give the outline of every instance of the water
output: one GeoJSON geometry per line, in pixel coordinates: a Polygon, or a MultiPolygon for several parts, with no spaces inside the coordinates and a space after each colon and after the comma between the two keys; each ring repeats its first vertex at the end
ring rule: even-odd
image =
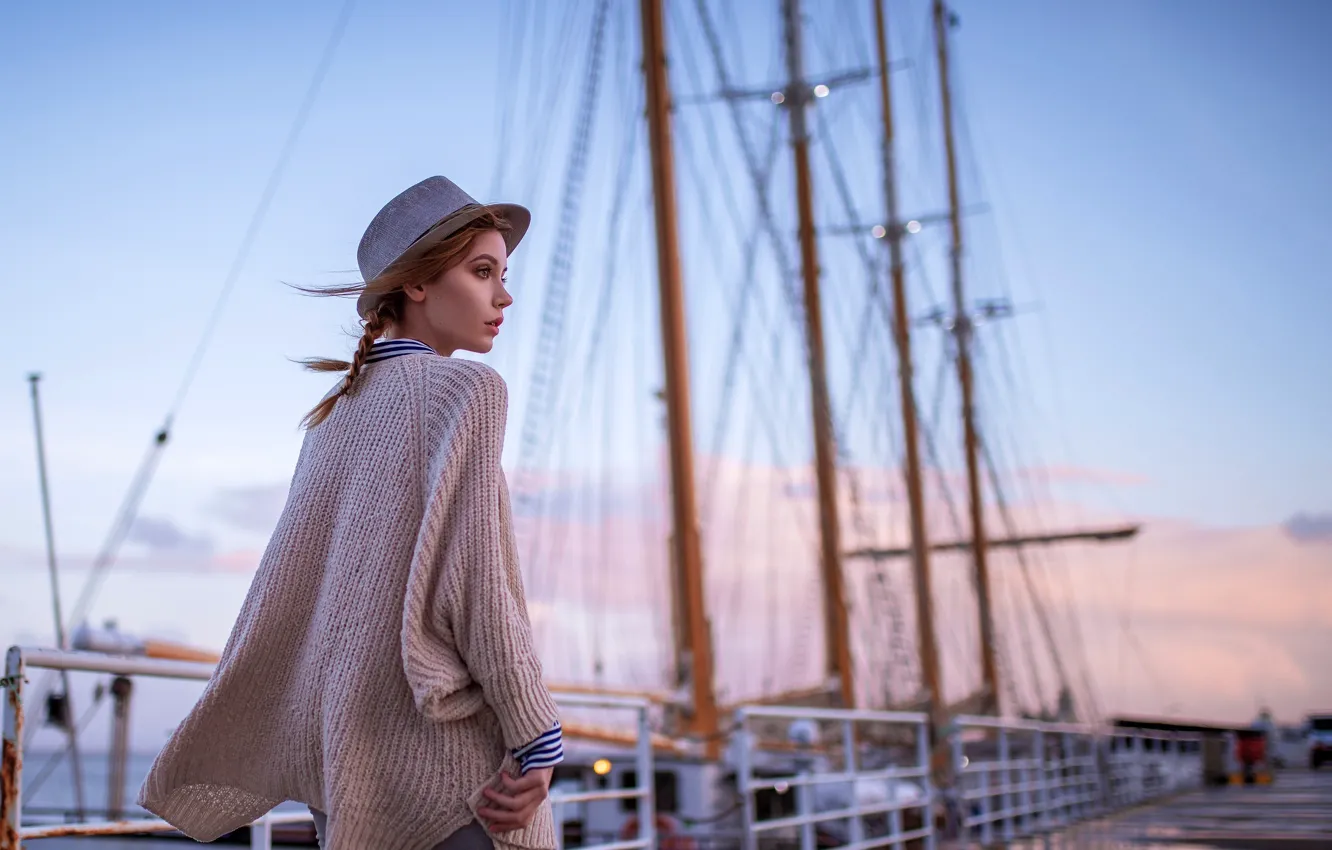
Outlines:
{"type": "MultiPolygon", "coordinates": [[[[67,756],[62,753],[31,751],[25,753],[23,776],[22,823],[27,826],[72,821],[76,798],[71,767],[67,756]]],[[[81,753],[81,760],[85,806],[90,820],[105,817],[110,773],[110,759],[105,753],[81,753]]],[[[78,838],[44,839],[31,844],[37,850],[147,850],[162,845],[163,835],[150,839],[140,837],[118,838],[78,838]]],[[[153,762],[154,754],[132,754],[127,765],[124,790],[125,818],[146,817],[150,814],[133,802],[153,762]]],[[[277,807],[276,811],[306,811],[304,804],[287,802],[277,807]]],[[[175,846],[176,842],[170,842],[165,846],[175,846]]]]}
{"type": "MultiPolygon", "coordinates": [[[[64,820],[63,813],[74,811],[76,802],[72,768],[65,752],[25,752],[22,788],[23,823],[56,820],[64,820]]],[[[110,759],[105,753],[81,753],[81,761],[85,806],[89,812],[104,814],[108,800],[110,769],[110,759]]],[[[133,803],[153,761],[154,754],[132,754],[127,765],[124,798],[128,816],[147,815],[145,811],[133,803]]]]}

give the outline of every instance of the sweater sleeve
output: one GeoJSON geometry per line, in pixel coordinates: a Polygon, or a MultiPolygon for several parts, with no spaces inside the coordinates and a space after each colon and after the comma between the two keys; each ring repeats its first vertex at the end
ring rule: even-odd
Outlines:
{"type": "Polygon", "coordinates": [[[438,451],[444,453],[442,462],[429,464],[433,481],[417,556],[426,555],[434,566],[419,596],[425,605],[420,624],[427,634],[412,647],[411,622],[404,622],[404,657],[413,688],[421,708],[461,701],[453,693],[477,690],[499,719],[505,745],[514,752],[541,738],[558,724],[558,710],[543,680],[542,667],[534,644],[516,552],[508,492],[500,462],[507,411],[507,388],[496,371],[475,362],[455,361],[444,370],[447,386],[441,388],[444,427],[438,451]],[[459,672],[430,675],[439,662],[431,657],[434,636],[455,652],[471,685],[462,689],[459,672]]]}

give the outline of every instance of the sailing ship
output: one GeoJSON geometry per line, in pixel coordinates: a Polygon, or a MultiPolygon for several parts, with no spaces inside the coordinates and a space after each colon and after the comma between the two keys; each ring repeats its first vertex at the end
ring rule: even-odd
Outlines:
{"type": "MultiPolygon", "coordinates": [[[[873,0],[839,24],[851,44],[873,33],[855,68],[808,72],[807,19],[799,0],[780,1],[782,84],[747,89],[733,78],[735,21],[719,22],[707,0],[672,5],[672,43],[664,0],[640,0],[636,22],[630,5],[594,0],[588,18],[568,14],[527,68],[528,95],[508,105],[499,130],[501,148],[524,136],[516,115],[526,110],[535,129],[526,169],[505,163],[495,182],[542,172],[557,128],[567,121],[569,136],[540,315],[530,347],[517,349],[514,388],[513,492],[533,617],[555,690],[643,698],[654,706],[655,804],[666,830],[690,840],[737,840],[735,710],[745,705],[910,709],[927,713],[937,746],[953,714],[1005,714],[1074,719],[1093,692],[1071,672],[1026,552],[1052,543],[1126,540],[1136,527],[1024,535],[1005,511],[1006,535],[991,535],[985,489],[998,486],[997,468],[980,426],[975,355],[978,322],[1012,312],[1004,301],[969,303],[964,289],[964,214],[950,74],[949,32],[956,19],[942,0],[929,1],[947,201],[946,213],[908,218],[901,213],[898,128],[885,0],[873,0]],[[922,416],[907,276],[912,240],[934,223],[945,226],[949,304],[932,315],[945,332],[934,359],[956,371],[966,511],[945,543],[931,537],[944,524],[926,514],[942,501],[953,509],[946,480],[930,489],[929,467],[943,479],[938,434],[952,431],[922,416]],[[612,123],[599,108],[607,79],[633,80],[621,93],[620,152],[603,186],[610,195],[601,250],[603,277],[574,274],[597,129],[612,123]],[[1021,639],[1032,663],[1024,696],[997,617],[996,586],[1020,587],[993,574],[995,551],[1015,551],[1028,609],[1045,643],[1043,656],[1021,639]],[[822,110],[842,97],[864,101],[868,90],[876,145],[859,145],[860,171],[881,177],[852,186],[822,110]],[[579,23],[587,30],[578,103],[560,122],[563,84],[540,65],[543,50],[566,50],[579,23]],[[729,205],[742,261],[735,286],[685,260],[682,243],[708,255],[724,237],[718,208],[729,205]],[[978,683],[946,665],[936,599],[965,597],[973,626],[951,630],[955,658],[978,662],[978,683]],[[648,290],[617,265],[635,244],[652,244],[654,310],[641,298],[648,290]],[[685,328],[703,302],[726,307],[705,317],[710,363],[700,363],[685,328]],[[645,188],[651,200],[651,237],[632,228],[634,188],[645,188]],[[828,271],[848,268],[865,290],[827,295],[828,271]],[[699,204],[681,215],[680,161],[692,177],[699,204]],[[700,372],[716,382],[704,416],[697,413],[700,372]],[[795,227],[790,227],[776,186],[790,189],[795,227]],[[646,187],[633,169],[642,148],[649,154],[646,187]],[[711,83],[697,68],[697,45],[712,61],[711,83]],[[703,453],[696,448],[702,421],[713,424],[703,453]],[[828,206],[840,208],[840,225],[818,220],[828,206]],[[696,93],[677,96],[682,67],[696,93]],[[848,330],[830,347],[829,321],[848,330]],[[616,73],[635,63],[634,39],[642,74],[616,73]],[[829,184],[837,205],[816,203],[829,184]],[[719,142],[725,126],[735,135],[733,149],[719,142]],[[767,127],[766,159],[754,129],[767,127]],[[708,181],[704,159],[722,179],[708,181]]],[[[634,733],[599,711],[573,711],[565,723],[568,759],[555,773],[556,791],[632,787],[634,733]]],[[[817,731],[774,721],[756,732],[771,774],[835,768],[837,760],[805,745],[817,731]]],[[[632,833],[634,802],[608,799],[561,812],[566,847],[632,833]]],[[[551,5],[537,3],[507,13],[518,46],[550,25],[551,5]]],[[[794,812],[795,796],[774,788],[761,805],[765,818],[794,812]]],[[[923,783],[885,779],[886,795],[928,795],[923,783]]],[[[870,742],[889,757],[912,745],[892,738],[870,742]]],[[[85,631],[80,648],[107,649],[107,636],[85,631]]],[[[191,649],[158,646],[144,651],[167,658],[191,649]]],[[[936,749],[936,773],[951,769],[936,749]]]]}

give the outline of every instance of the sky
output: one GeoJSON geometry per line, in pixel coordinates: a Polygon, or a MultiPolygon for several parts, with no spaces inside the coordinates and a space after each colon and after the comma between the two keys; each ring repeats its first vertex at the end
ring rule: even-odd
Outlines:
{"type": "MultiPolygon", "coordinates": [[[[963,198],[987,209],[966,219],[966,274],[972,297],[1011,296],[1019,314],[982,341],[982,414],[1023,448],[1002,465],[1047,482],[1024,496],[1032,523],[1138,520],[1149,530],[1123,554],[1072,553],[1046,568],[1070,589],[1065,608],[1097,626],[1086,647],[1105,709],[1243,720],[1267,700],[1288,720],[1332,701],[1332,683],[1318,659],[1332,647],[1332,402],[1328,223],[1332,223],[1332,105],[1327,88],[1332,9],[1317,0],[1077,4],[1022,0],[1003,5],[960,1],[953,39],[963,198]],[[1018,402],[1001,398],[1000,343],[1018,364],[1018,402]],[[1202,677],[1168,695],[1160,683],[1180,669],[1202,677]]],[[[67,607],[183,377],[338,15],[334,4],[51,3],[14,7],[0,36],[0,244],[12,339],[0,375],[0,642],[50,640],[50,620],[27,374],[39,370],[56,532],[67,607]]],[[[136,630],[221,646],[285,492],[301,437],[296,424],[328,382],[301,372],[291,358],[348,351],[352,315],[346,303],[305,298],[284,285],[347,281],[364,224],[391,195],[430,173],[446,173],[479,198],[501,192],[534,208],[536,225],[512,265],[518,302],[492,361],[513,387],[508,463],[516,464],[545,271],[556,243],[567,134],[574,117],[591,2],[460,4],[396,1],[356,7],[187,395],[128,546],[94,611],[136,630]]],[[[655,376],[650,223],[632,16],[617,12],[606,29],[607,63],[582,209],[598,222],[628,185],[622,237],[590,237],[573,259],[570,337],[590,346],[603,275],[616,285],[604,346],[623,353],[588,394],[607,406],[615,381],[643,393],[604,455],[634,487],[661,449],[629,434],[659,433],[648,399],[655,376]],[[619,182],[620,151],[638,151],[619,182]]],[[[741,244],[714,236],[725,200],[708,167],[745,189],[743,163],[734,149],[699,165],[711,115],[725,127],[723,105],[677,110],[683,234],[699,446],[726,403],[720,376],[741,244]]],[[[894,51],[909,67],[894,78],[907,132],[901,150],[903,210],[922,217],[943,208],[944,196],[925,3],[891,0],[894,51]]],[[[862,314],[849,244],[828,232],[821,238],[835,400],[853,396],[854,327],[862,314]]],[[[872,86],[822,104],[863,210],[881,209],[872,86]]],[[[781,77],[774,16],[756,4],[715,4],[735,76],[753,87],[781,77]]],[[[785,453],[746,462],[807,470],[798,348],[774,346],[769,370],[795,401],[777,410],[785,453]]],[[[715,89],[692,4],[672,4],[673,84],[686,95],[715,89]]],[[[846,68],[869,43],[845,39],[838,3],[807,2],[811,74],[846,68]]],[[[926,228],[909,293],[922,314],[945,294],[943,228],[926,228]]],[[[957,404],[941,375],[939,337],[918,330],[921,404],[957,404]]],[[[831,168],[816,155],[817,212],[841,222],[831,168]]],[[[846,426],[867,466],[893,464],[868,447],[868,418],[846,426]]],[[[746,458],[740,424],[716,452],[731,464],[746,458]]],[[[754,139],[767,127],[763,101],[744,107],[754,139]]],[[[786,199],[789,163],[775,159],[772,197],[786,199]]],[[[560,380],[573,387],[587,350],[575,346],[560,380]]],[[[765,308],[764,333],[783,321],[775,284],[765,308]]],[[[941,591],[947,603],[966,585],[960,563],[941,591]]],[[[756,400],[778,383],[750,374],[756,400]]],[[[743,400],[736,416],[748,424],[762,413],[743,400]]],[[[755,276],[775,275],[771,254],[755,276]]],[[[784,199],[779,223],[795,228],[784,199]]]]}

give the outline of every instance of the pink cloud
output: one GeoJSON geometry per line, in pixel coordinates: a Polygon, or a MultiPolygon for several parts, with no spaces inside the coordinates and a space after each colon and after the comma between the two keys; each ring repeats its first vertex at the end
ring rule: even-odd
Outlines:
{"type": "MultiPolygon", "coordinates": [[[[1034,579],[1053,620],[1056,642],[1077,681],[1081,657],[1073,631],[1081,633],[1095,693],[1082,696],[1106,713],[1181,711],[1199,717],[1244,721],[1262,698],[1285,718],[1332,700],[1323,657],[1332,644],[1332,575],[1325,546],[1298,543],[1283,526],[1219,529],[1156,517],[1132,544],[1074,545],[1029,554],[1034,579]]],[[[663,487],[605,483],[566,473],[557,476],[560,511],[521,526],[528,593],[549,673],[557,681],[660,690],[671,688],[672,643],[668,564],[669,525],[663,487]]],[[[701,524],[711,626],[717,648],[718,690],[731,702],[816,685],[823,680],[824,640],[818,567],[817,522],[810,469],[745,465],[722,459],[708,462],[715,485],[701,524]]],[[[878,565],[849,561],[845,565],[861,699],[872,706],[910,699],[919,687],[914,596],[905,560],[878,565]]],[[[1025,701],[1052,697],[1054,673],[1014,554],[994,552],[992,574],[1005,671],[1025,701]]],[[[934,600],[947,699],[960,699],[979,685],[976,610],[969,556],[954,554],[934,557],[934,600]]],[[[904,545],[907,527],[898,469],[877,468],[842,476],[843,547],[904,545]]],[[[258,565],[259,550],[234,548],[205,555],[127,553],[115,571],[244,576],[258,565]]],[[[1012,506],[1010,518],[1020,532],[1115,522],[1122,518],[1089,513],[1074,504],[1047,501],[1012,506]]],[[[930,534],[935,541],[966,536],[953,526],[939,481],[926,489],[930,534]]],[[[0,564],[41,570],[41,553],[0,550],[0,564]]],[[[1092,481],[1097,474],[1057,469],[1048,477],[1092,481]]],[[[1007,531],[993,508],[987,518],[992,537],[1007,531]]],[[[86,568],[89,556],[63,558],[73,573],[86,568]]],[[[164,597],[154,605],[168,611],[176,604],[164,597]]],[[[221,644],[226,633],[197,637],[221,644]]]]}
{"type": "Polygon", "coordinates": [[[1144,475],[1126,471],[1066,465],[1053,465],[1048,467],[1027,468],[1017,471],[1020,476],[1039,480],[1043,479],[1058,483],[1106,485],[1116,487],[1141,486],[1150,483],[1150,479],[1144,475]]]}
{"type": "MultiPolygon", "coordinates": [[[[1244,721],[1261,695],[1283,716],[1296,716],[1313,704],[1332,701],[1329,685],[1306,646],[1312,639],[1332,648],[1332,573],[1320,548],[1297,545],[1279,526],[1219,530],[1169,518],[1148,520],[1139,539],[1128,544],[1068,546],[1030,555],[1039,592],[1054,620],[1056,643],[1078,679],[1073,622],[1083,635],[1095,693],[1090,698],[1105,712],[1158,713],[1180,703],[1199,716],[1244,721]],[[1222,674],[1218,646],[1237,653],[1222,688],[1205,688],[1208,679],[1222,674]],[[1180,686],[1169,699],[1155,693],[1154,677],[1168,676],[1180,686]],[[1141,652],[1156,661],[1121,665],[1120,659],[1141,652]]],[[[712,629],[718,650],[718,681],[732,700],[809,687],[822,681],[823,648],[816,522],[810,470],[748,466],[722,461],[716,468],[716,498],[702,525],[712,629]]],[[[881,583],[872,564],[847,562],[846,571],[862,696],[871,705],[912,696],[917,682],[913,595],[905,561],[888,566],[881,583]]],[[[975,603],[968,556],[955,554],[934,557],[934,598],[948,699],[960,699],[979,685],[975,603]]],[[[667,531],[664,504],[652,522],[618,517],[604,521],[617,543],[611,555],[615,603],[645,619],[653,606],[664,607],[667,531]]],[[[1038,677],[1049,700],[1055,678],[1014,554],[995,552],[990,560],[1007,667],[1029,701],[1038,677]]],[[[842,499],[843,545],[901,545],[907,538],[905,510],[888,499],[853,510],[848,487],[842,499]]],[[[1067,503],[1046,502],[1012,507],[1011,518],[1020,531],[1119,523],[1120,518],[1090,514],[1067,503]]],[[[593,554],[578,557],[527,566],[561,573],[557,611],[577,583],[571,571],[606,572],[593,554]]],[[[934,540],[957,538],[940,491],[934,488],[926,503],[934,540]]],[[[899,484],[896,469],[857,470],[861,492],[891,493],[899,484]]],[[[569,539],[607,533],[606,527],[544,521],[549,530],[559,526],[569,539]]],[[[562,664],[571,678],[587,677],[565,652],[552,649],[552,664],[562,664]]],[[[598,619],[596,604],[578,606],[583,628],[598,619]]],[[[1005,533],[997,511],[990,510],[991,535],[1005,533]]],[[[669,630],[662,628],[659,640],[668,645],[652,657],[669,658],[669,630]]],[[[560,629],[575,632],[581,625],[565,622],[560,629]]]]}

